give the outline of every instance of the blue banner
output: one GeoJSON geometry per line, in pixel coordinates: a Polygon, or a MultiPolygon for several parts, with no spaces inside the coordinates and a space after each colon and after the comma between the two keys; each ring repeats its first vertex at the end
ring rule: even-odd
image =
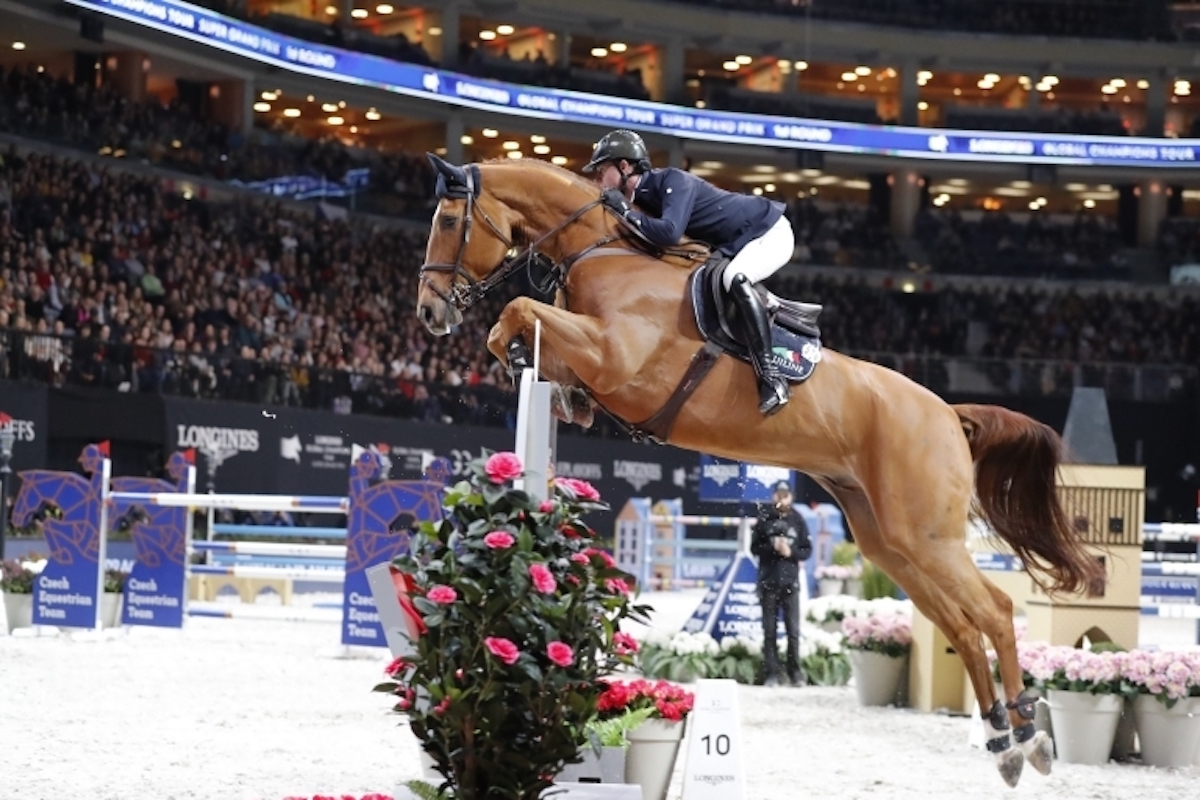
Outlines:
{"type": "Polygon", "coordinates": [[[370,181],[370,169],[365,167],[348,170],[341,181],[330,181],[323,178],[311,176],[287,176],[252,182],[230,181],[232,185],[251,190],[266,193],[276,197],[284,197],[296,200],[333,197],[344,197],[356,194],[360,190],[368,186],[370,181]]]}
{"type": "Polygon", "coordinates": [[[704,502],[763,503],[771,501],[773,486],[783,480],[794,488],[794,477],[790,469],[750,464],[704,455],[700,456],[699,499],[704,502]]]}
{"type": "Polygon", "coordinates": [[[65,0],[71,4],[179,36],[260,62],[304,74],[464,106],[508,114],[638,129],[680,137],[776,147],[954,161],[1192,168],[1200,165],[1200,140],[1188,140],[1012,133],[878,126],[764,115],[714,111],[477,79],[450,72],[325,46],[280,34],[176,0],[65,0]]]}
{"type": "Polygon", "coordinates": [[[12,524],[22,528],[40,518],[49,554],[48,563],[34,584],[33,624],[85,628],[99,628],[99,600],[102,593],[105,558],[104,528],[106,523],[105,505],[101,500],[103,488],[107,483],[111,466],[106,445],[86,445],[79,460],[88,477],[74,473],[40,470],[20,472],[21,487],[13,505],[12,524]]]}
{"type": "MultiPolygon", "coordinates": [[[[121,622],[125,624],[175,628],[182,627],[186,586],[187,534],[188,508],[168,507],[113,500],[110,530],[125,522],[129,524],[135,559],[126,579],[121,622]]],[[[194,452],[173,453],[167,462],[167,472],[175,482],[152,478],[118,477],[112,480],[113,492],[166,493],[170,492],[191,493],[194,489],[194,452]]]]}
{"type": "Polygon", "coordinates": [[[366,572],[369,567],[389,562],[408,550],[410,538],[408,530],[415,522],[441,519],[441,498],[445,480],[449,473],[449,463],[444,459],[435,459],[426,471],[427,480],[374,482],[382,475],[382,463],[378,453],[367,449],[355,461],[352,467],[349,484],[350,511],[348,520],[343,604],[342,643],[350,645],[388,646],[366,572]]]}
{"type": "Polygon", "coordinates": [[[685,625],[684,630],[691,633],[706,632],[719,642],[726,637],[741,636],[757,639],[762,639],[762,612],[756,588],[757,580],[757,566],[749,554],[738,554],[716,583],[712,584],[694,613],[685,625]]]}

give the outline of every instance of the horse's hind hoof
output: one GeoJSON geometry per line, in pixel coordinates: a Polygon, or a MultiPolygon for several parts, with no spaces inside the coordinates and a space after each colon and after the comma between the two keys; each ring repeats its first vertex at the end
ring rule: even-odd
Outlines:
{"type": "Polygon", "coordinates": [[[1015,788],[1019,782],[1023,769],[1025,758],[1020,749],[1010,748],[995,755],[996,763],[1002,778],[1010,788],[1015,788]]]}
{"type": "Polygon", "coordinates": [[[1044,731],[1038,731],[1030,740],[1021,744],[1020,748],[1029,764],[1042,775],[1051,775],[1054,752],[1053,739],[1044,731]]]}

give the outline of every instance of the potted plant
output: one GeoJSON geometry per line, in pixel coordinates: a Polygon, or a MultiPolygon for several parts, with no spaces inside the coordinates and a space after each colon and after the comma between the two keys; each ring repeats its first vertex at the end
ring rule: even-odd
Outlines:
{"type": "Polygon", "coordinates": [[[677,685],[665,680],[652,681],[641,679],[628,682],[609,682],[596,703],[601,720],[614,718],[631,711],[649,710],[649,716],[642,724],[625,732],[630,744],[626,758],[625,781],[641,785],[644,800],[665,800],[680,743],[684,733],[684,721],[694,706],[694,695],[677,685]]]}
{"type": "Polygon", "coordinates": [[[845,594],[845,582],[851,578],[851,567],[834,564],[818,566],[814,571],[814,575],[818,583],[818,592],[821,597],[845,594]]]}
{"type": "Polygon", "coordinates": [[[128,574],[116,569],[106,569],[104,575],[104,588],[101,600],[101,628],[114,628],[120,624],[124,590],[128,574]]]}
{"type": "Polygon", "coordinates": [[[592,720],[585,727],[589,744],[583,751],[581,763],[568,765],[559,775],[560,781],[577,782],[588,780],[609,784],[625,783],[626,752],[630,744],[627,732],[639,726],[651,717],[653,710],[648,708],[628,709],[619,716],[592,720]]]}
{"type": "Polygon", "coordinates": [[[896,704],[912,641],[911,616],[889,613],[860,616],[848,616],[843,620],[842,627],[858,698],[862,706],[896,704]]]}
{"type": "Polygon", "coordinates": [[[524,470],[514,453],[498,453],[468,464],[468,478],[449,488],[443,497],[443,521],[419,525],[408,553],[392,563],[404,591],[401,602],[415,629],[414,652],[389,667],[390,679],[375,688],[392,696],[393,710],[404,715],[444,781],[436,791],[439,797],[470,800],[498,797],[520,800],[540,798],[564,763],[577,761],[605,685],[600,679],[633,660],[632,638],[618,630],[624,619],[646,620],[646,608],[630,602],[631,576],[616,568],[610,555],[592,547],[592,532],[580,519],[586,511],[605,508],[592,485],[564,478],[552,485],[550,499],[538,503],[510,485],[524,470]]]}
{"type": "Polygon", "coordinates": [[[0,593],[6,613],[7,630],[10,634],[17,628],[32,627],[34,585],[36,578],[46,566],[47,560],[31,554],[25,560],[7,559],[0,563],[0,593]]]}
{"type": "Polygon", "coordinates": [[[699,679],[716,677],[717,664],[721,648],[713,637],[706,633],[693,633],[681,631],[669,636],[654,631],[641,647],[638,656],[638,667],[645,676],[681,682],[692,682],[699,679]]]}
{"type": "Polygon", "coordinates": [[[1134,650],[1123,654],[1121,676],[1136,693],[1133,705],[1142,758],[1146,764],[1163,767],[1184,767],[1192,765],[1200,755],[1200,653],[1163,651],[1155,652],[1134,650]]]}
{"type": "Polygon", "coordinates": [[[1125,654],[1109,652],[1098,653],[1069,647],[1044,647],[1035,653],[1028,669],[1048,699],[1058,759],[1066,762],[1098,765],[1106,763],[1111,753],[1123,706],[1123,694],[1131,690],[1122,680],[1122,661],[1125,654]]]}
{"type": "Polygon", "coordinates": [[[804,619],[809,622],[828,632],[840,633],[842,620],[848,615],[853,614],[859,602],[854,598],[839,594],[818,596],[804,605],[804,619]]]}
{"type": "Polygon", "coordinates": [[[850,663],[844,651],[841,635],[810,627],[802,630],[799,653],[801,670],[809,684],[821,686],[841,686],[847,684],[851,674],[850,663]]]}

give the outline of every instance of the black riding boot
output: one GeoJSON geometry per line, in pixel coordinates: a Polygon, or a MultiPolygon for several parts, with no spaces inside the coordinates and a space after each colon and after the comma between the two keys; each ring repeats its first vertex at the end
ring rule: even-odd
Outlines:
{"type": "Polygon", "coordinates": [[[753,286],[744,274],[736,274],[732,280],[730,291],[739,311],[748,347],[759,384],[760,402],[760,411],[765,417],[774,414],[787,404],[790,396],[790,387],[772,360],[772,345],[769,320],[767,312],[753,286]]]}

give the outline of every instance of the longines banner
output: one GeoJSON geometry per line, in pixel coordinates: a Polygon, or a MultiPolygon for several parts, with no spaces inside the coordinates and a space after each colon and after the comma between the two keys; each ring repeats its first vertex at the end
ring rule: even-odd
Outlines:
{"type": "MultiPolygon", "coordinates": [[[[351,461],[365,450],[381,455],[386,466],[385,478],[413,480],[421,478],[424,467],[435,457],[444,457],[451,463],[451,483],[483,449],[512,450],[514,433],[500,428],[432,424],[386,418],[225,402],[221,403],[166,397],[166,446],[169,450],[196,449],[197,491],[208,491],[210,477],[216,491],[227,493],[267,493],[345,496],[351,461]]],[[[574,436],[561,424],[555,474],[589,480],[618,512],[629,497],[684,498],[686,508],[697,501],[698,455],[672,448],[574,436]]],[[[606,534],[612,517],[597,517],[592,523],[606,534]]]]}
{"type": "Polygon", "coordinates": [[[48,393],[46,387],[41,385],[27,385],[0,380],[0,412],[11,418],[11,422],[3,423],[0,428],[10,427],[15,435],[11,465],[14,472],[29,469],[42,468],[46,465],[48,436],[47,421],[48,393]]]}

